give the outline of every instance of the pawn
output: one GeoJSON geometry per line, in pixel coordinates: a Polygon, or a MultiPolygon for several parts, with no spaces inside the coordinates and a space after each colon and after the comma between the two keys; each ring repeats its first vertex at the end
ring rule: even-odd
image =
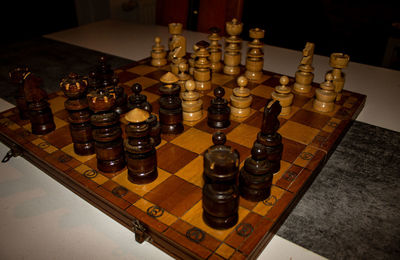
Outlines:
{"type": "Polygon", "coordinates": [[[252,102],[252,97],[250,94],[250,90],[246,87],[248,83],[248,79],[244,76],[240,76],[237,80],[237,85],[238,83],[239,87],[233,89],[233,93],[230,98],[231,102],[231,115],[237,117],[248,117],[251,111],[250,107],[252,102]]]}
{"type": "Polygon", "coordinates": [[[185,87],[187,91],[182,94],[182,96],[183,102],[182,100],[183,120],[186,121],[195,121],[199,120],[202,116],[202,106],[203,102],[200,98],[200,94],[199,93],[194,91],[196,87],[195,83],[193,80],[190,80],[186,81],[185,87]]]}
{"type": "Polygon", "coordinates": [[[190,57],[188,61],[189,67],[189,75],[193,76],[194,75],[195,63],[196,57],[196,53],[198,49],[198,47],[195,43],[193,46],[193,51],[195,52],[191,53],[190,57]]]}
{"type": "Polygon", "coordinates": [[[216,128],[225,128],[229,127],[230,123],[230,109],[228,105],[228,101],[227,100],[223,98],[223,97],[225,93],[225,89],[219,86],[218,87],[214,89],[214,92],[215,98],[211,100],[211,104],[209,108],[208,109],[208,120],[207,122],[209,127],[216,128]]]}
{"type": "Polygon", "coordinates": [[[334,102],[336,98],[337,93],[335,91],[335,87],[333,84],[333,76],[331,73],[327,73],[325,77],[326,81],[320,84],[320,88],[316,90],[316,98],[314,99],[313,106],[314,109],[320,112],[331,112],[333,111],[335,106],[334,102]]]}
{"type": "Polygon", "coordinates": [[[227,229],[235,225],[238,220],[239,194],[236,182],[238,173],[239,158],[239,154],[237,150],[233,150],[232,147],[225,145],[226,137],[222,132],[215,132],[212,138],[214,145],[209,148],[204,154],[204,169],[203,174],[204,184],[202,192],[203,221],[209,226],[216,229],[227,229]]]}
{"type": "Polygon", "coordinates": [[[289,78],[286,76],[281,76],[280,81],[281,85],[277,86],[276,86],[274,91],[271,95],[274,100],[278,100],[279,101],[282,108],[280,115],[284,116],[289,115],[291,111],[291,107],[294,96],[291,92],[291,88],[286,85],[289,83],[289,78]]]}
{"type": "Polygon", "coordinates": [[[178,83],[180,85],[181,89],[181,96],[185,91],[185,84],[191,77],[187,72],[188,68],[188,64],[186,63],[182,63],[178,65],[179,72],[178,75],[179,80],[178,83]]]}
{"type": "Polygon", "coordinates": [[[251,157],[246,159],[244,165],[241,169],[239,175],[239,191],[241,196],[246,199],[252,201],[262,201],[266,199],[270,196],[273,176],[273,172],[272,163],[267,160],[267,154],[265,146],[255,141],[251,153],[251,157]]]}
{"type": "Polygon", "coordinates": [[[150,113],[152,112],[152,108],[151,104],[147,101],[147,97],[145,95],[141,94],[142,88],[142,86],[138,83],[136,83],[132,85],[131,89],[133,93],[133,94],[128,97],[128,108],[131,110],[135,108],[139,108],[147,111],[150,113]]]}
{"type": "Polygon", "coordinates": [[[146,184],[155,180],[158,176],[156,151],[154,147],[153,139],[149,136],[150,130],[148,120],[150,115],[147,111],[137,108],[136,108],[125,114],[125,119],[129,122],[126,128],[126,132],[127,138],[124,143],[124,147],[128,171],[128,180],[136,184],[146,184]]]}
{"type": "Polygon", "coordinates": [[[155,45],[153,45],[151,53],[152,60],[151,61],[151,65],[156,67],[160,67],[165,65],[167,64],[167,60],[166,57],[167,53],[165,50],[163,45],[161,45],[161,38],[159,37],[155,37],[154,42],[155,40],[155,45]]]}

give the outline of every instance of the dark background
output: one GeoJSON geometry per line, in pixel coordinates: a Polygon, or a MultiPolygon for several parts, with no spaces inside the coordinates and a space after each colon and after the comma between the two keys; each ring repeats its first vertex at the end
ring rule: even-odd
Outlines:
{"type": "MultiPolygon", "coordinates": [[[[241,19],[244,24],[242,38],[248,41],[248,29],[256,27],[264,28],[266,32],[264,42],[270,45],[297,50],[302,50],[306,42],[310,41],[315,43],[315,53],[321,55],[328,56],[333,52],[343,52],[349,54],[352,61],[378,66],[383,66],[383,60],[389,39],[400,39],[400,30],[394,27],[393,23],[400,23],[400,1],[373,1],[345,0],[329,1],[325,0],[295,1],[236,0],[157,0],[157,5],[164,4],[164,8],[157,8],[157,18],[164,16],[170,19],[184,19],[186,29],[205,31],[201,18],[206,14],[231,12],[235,14],[241,11],[242,15],[241,19]],[[226,11],[228,4],[232,10],[232,3],[236,4],[233,10],[226,11]],[[194,11],[200,11],[199,15],[194,15],[194,11]]],[[[74,0],[40,1],[22,1],[2,1],[2,9],[4,14],[1,18],[2,40],[1,45],[38,37],[44,34],[58,31],[78,26],[78,21],[74,0]]],[[[393,69],[400,69],[400,46],[396,46],[392,55],[390,64],[384,65],[393,69]]],[[[224,17],[226,22],[230,16],[218,16],[218,22],[224,17]]]]}

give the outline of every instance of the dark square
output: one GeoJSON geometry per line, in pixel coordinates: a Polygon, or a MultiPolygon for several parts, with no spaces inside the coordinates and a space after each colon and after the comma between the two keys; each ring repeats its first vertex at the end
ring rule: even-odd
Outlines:
{"type": "Polygon", "coordinates": [[[117,74],[117,75],[119,79],[119,83],[124,83],[126,82],[134,79],[140,77],[140,75],[126,71],[124,71],[117,74]]]}
{"type": "Polygon", "coordinates": [[[318,129],[320,129],[324,127],[330,119],[330,117],[325,115],[302,109],[301,109],[295,113],[296,114],[292,116],[290,120],[296,122],[318,129]]]}
{"type": "Polygon", "coordinates": [[[157,151],[157,155],[158,167],[168,172],[173,174],[183,167],[199,155],[171,143],[167,143],[159,148],[157,151]]]}
{"type": "Polygon", "coordinates": [[[42,137],[44,139],[49,143],[54,146],[60,149],[72,143],[72,140],[70,132],[69,125],[66,125],[54,131],[47,134],[42,137]]]}
{"type": "Polygon", "coordinates": [[[283,149],[282,160],[293,163],[300,154],[306,147],[306,145],[290,140],[291,139],[282,138],[283,149]]]}

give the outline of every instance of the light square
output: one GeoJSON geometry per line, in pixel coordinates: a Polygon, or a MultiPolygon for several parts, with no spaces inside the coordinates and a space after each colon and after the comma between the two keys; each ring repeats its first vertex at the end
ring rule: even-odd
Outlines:
{"type": "Polygon", "coordinates": [[[136,66],[127,70],[129,72],[134,73],[140,75],[144,75],[157,70],[159,69],[151,66],[145,65],[139,65],[137,66],[136,66]]]}
{"type": "Polygon", "coordinates": [[[199,156],[193,160],[188,164],[177,172],[175,175],[197,186],[202,188],[204,183],[203,176],[203,164],[204,158],[203,156],[199,156]]]}
{"type": "Polygon", "coordinates": [[[246,124],[242,124],[237,127],[233,129],[230,133],[227,134],[227,139],[234,142],[250,148],[254,145],[253,144],[257,137],[258,132],[260,132],[260,129],[246,124]]]}
{"type": "Polygon", "coordinates": [[[128,81],[123,84],[130,86],[131,86],[136,83],[139,83],[142,87],[143,90],[146,89],[146,88],[158,83],[159,81],[146,77],[141,76],[141,77],[136,78],[132,80],[128,81]]]}
{"type": "Polygon", "coordinates": [[[235,249],[231,247],[224,243],[222,243],[218,249],[216,251],[217,254],[225,258],[225,259],[229,259],[235,251],[235,249]]]}
{"type": "Polygon", "coordinates": [[[251,90],[251,94],[262,97],[268,99],[272,98],[271,97],[271,94],[274,90],[274,88],[266,86],[262,84],[251,90]]]}
{"type": "Polygon", "coordinates": [[[316,135],[320,132],[320,130],[292,121],[288,121],[277,131],[284,137],[300,143],[305,144],[307,145],[311,143],[316,135]]]}
{"type": "Polygon", "coordinates": [[[70,144],[62,148],[61,150],[72,157],[83,163],[95,157],[96,156],[95,154],[86,156],[82,156],[78,155],[74,152],[73,143],[70,144]]]}
{"type": "Polygon", "coordinates": [[[213,145],[212,139],[212,135],[208,133],[202,131],[195,128],[190,128],[190,129],[183,133],[173,140],[170,142],[172,143],[191,151],[192,151],[199,154],[203,152],[212,145],[213,145]]]}

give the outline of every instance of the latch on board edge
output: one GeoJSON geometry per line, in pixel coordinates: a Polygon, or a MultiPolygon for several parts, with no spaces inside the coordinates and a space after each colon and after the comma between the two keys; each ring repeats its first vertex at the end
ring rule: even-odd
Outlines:
{"type": "Polygon", "coordinates": [[[10,147],[11,148],[4,157],[1,162],[4,163],[8,162],[12,157],[16,157],[22,155],[22,153],[21,149],[15,144],[10,147]]]}
{"type": "Polygon", "coordinates": [[[135,234],[135,239],[138,243],[142,243],[145,241],[151,242],[151,238],[149,234],[146,233],[146,228],[139,220],[135,219],[133,222],[133,227],[132,227],[135,234]]]}

